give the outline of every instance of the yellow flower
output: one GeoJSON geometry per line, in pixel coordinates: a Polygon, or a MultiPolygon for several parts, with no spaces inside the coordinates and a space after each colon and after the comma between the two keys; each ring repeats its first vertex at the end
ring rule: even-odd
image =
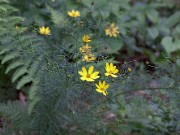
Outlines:
{"type": "Polygon", "coordinates": [[[83,42],[87,43],[90,42],[91,42],[90,37],[91,36],[85,35],[82,37],[83,42]]]}
{"type": "Polygon", "coordinates": [[[94,84],[96,85],[96,91],[100,93],[101,93],[106,96],[107,94],[108,96],[107,88],[108,90],[109,86],[108,83],[107,85],[105,81],[101,82],[100,80],[99,82],[99,86],[98,84],[94,84]]]}
{"type": "Polygon", "coordinates": [[[20,28],[17,24],[15,28],[17,29],[15,30],[19,30],[19,28],[20,28]]]}
{"type": "Polygon", "coordinates": [[[79,49],[81,53],[89,53],[91,50],[91,46],[87,44],[85,45],[84,45],[81,47],[79,49]]]}
{"type": "Polygon", "coordinates": [[[130,68],[128,68],[127,71],[130,72],[133,70],[130,68]]]}
{"type": "Polygon", "coordinates": [[[110,24],[105,30],[105,34],[110,36],[111,37],[117,37],[117,36],[119,33],[117,25],[116,27],[114,23],[110,24]]]}
{"type": "Polygon", "coordinates": [[[87,53],[83,55],[83,61],[90,62],[94,61],[95,59],[96,61],[96,56],[95,58],[94,54],[90,53],[87,53]]]}
{"type": "Polygon", "coordinates": [[[108,64],[110,63],[106,63],[105,71],[106,70],[105,76],[108,76],[117,77],[116,73],[117,75],[118,72],[118,68],[117,70],[116,66],[113,65],[113,63],[108,64]]]}
{"type": "Polygon", "coordinates": [[[39,33],[45,35],[50,35],[51,31],[49,27],[45,27],[43,26],[39,28],[39,33]]]}
{"type": "Polygon", "coordinates": [[[81,75],[81,78],[79,78],[83,81],[93,82],[94,80],[100,77],[99,75],[98,77],[99,72],[95,71],[97,72],[93,72],[94,68],[94,66],[90,66],[90,69],[89,67],[88,72],[85,67],[82,67],[82,71],[77,72],[81,75]]]}
{"type": "Polygon", "coordinates": [[[70,17],[74,17],[75,18],[80,16],[80,12],[77,10],[71,10],[73,11],[68,11],[68,14],[70,17]]]}

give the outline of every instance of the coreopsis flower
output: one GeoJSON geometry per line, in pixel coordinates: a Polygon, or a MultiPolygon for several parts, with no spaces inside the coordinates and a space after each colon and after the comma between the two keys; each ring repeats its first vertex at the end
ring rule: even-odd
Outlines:
{"type": "Polygon", "coordinates": [[[77,10],[71,10],[73,11],[68,11],[68,15],[71,17],[75,18],[80,16],[80,12],[77,10]]]}
{"type": "Polygon", "coordinates": [[[95,54],[89,53],[87,53],[83,55],[83,59],[82,60],[87,62],[91,62],[97,59],[96,58],[94,55],[95,54]]]}
{"type": "Polygon", "coordinates": [[[20,28],[17,24],[15,28],[17,29],[15,30],[19,30],[19,28],[20,28]]]}
{"type": "Polygon", "coordinates": [[[101,93],[106,96],[107,94],[108,96],[107,88],[108,90],[109,86],[108,83],[107,85],[105,81],[101,82],[100,80],[99,83],[100,84],[95,84],[96,86],[96,91],[100,93],[101,93]]]}
{"type": "Polygon", "coordinates": [[[105,71],[106,70],[105,76],[108,76],[117,77],[116,73],[117,74],[118,73],[118,69],[116,68],[117,67],[112,64],[114,63],[106,63],[105,71]]]}
{"type": "Polygon", "coordinates": [[[81,75],[80,79],[83,81],[92,82],[96,79],[100,77],[98,74],[100,73],[97,71],[93,72],[94,68],[94,66],[90,66],[88,70],[88,72],[85,67],[82,67],[82,71],[77,72],[81,75]]]}
{"type": "Polygon", "coordinates": [[[118,27],[113,23],[111,23],[105,30],[105,34],[111,37],[117,37],[117,36],[119,33],[118,27]]]}
{"type": "Polygon", "coordinates": [[[87,43],[90,42],[91,42],[90,37],[91,36],[85,35],[82,37],[83,42],[87,43]]]}
{"type": "Polygon", "coordinates": [[[39,28],[39,33],[43,35],[50,35],[51,31],[49,27],[45,27],[43,26],[39,28]]]}
{"type": "Polygon", "coordinates": [[[128,68],[127,71],[130,72],[133,70],[130,68],[128,68]]]}
{"type": "Polygon", "coordinates": [[[87,44],[85,45],[84,45],[81,47],[79,49],[81,53],[90,53],[91,49],[91,46],[87,44]]]}

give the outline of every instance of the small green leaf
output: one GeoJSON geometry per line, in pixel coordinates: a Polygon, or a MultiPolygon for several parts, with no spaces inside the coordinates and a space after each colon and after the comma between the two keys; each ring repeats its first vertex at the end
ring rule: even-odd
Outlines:
{"type": "Polygon", "coordinates": [[[168,37],[164,37],[161,42],[161,43],[164,47],[168,54],[170,54],[172,52],[176,51],[180,49],[180,40],[178,39],[174,39],[174,40],[173,42],[173,38],[169,36],[166,36],[168,37]]]}
{"type": "Polygon", "coordinates": [[[149,36],[153,39],[157,38],[159,34],[159,32],[157,28],[148,28],[148,32],[149,36]]]}
{"type": "Polygon", "coordinates": [[[152,9],[150,10],[149,10],[146,12],[147,16],[153,23],[157,23],[158,22],[159,14],[156,10],[152,9]]]}

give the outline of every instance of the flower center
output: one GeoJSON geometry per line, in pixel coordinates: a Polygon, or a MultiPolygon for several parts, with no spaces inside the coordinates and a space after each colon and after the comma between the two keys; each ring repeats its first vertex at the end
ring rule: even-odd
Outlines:
{"type": "Polygon", "coordinates": [[[101,92],[102,91],[106,90],[104,88],[100,88],[101,92]]]}
{"type": "Polygon", "coordinates": [[[90,74],[87,74],[86,77],[89,78],[90,78],[90,74]]]}
{"type": "Polygon", "coordinates": [[[110,70],[109,73],[112,74],[114,73],[110,70]]]}
{"type": "Polygon", "coordinates": [[[110,29],[110,33],[114,33],[115,32],[113,27],[110,27],[109,31],[110,29]]]}

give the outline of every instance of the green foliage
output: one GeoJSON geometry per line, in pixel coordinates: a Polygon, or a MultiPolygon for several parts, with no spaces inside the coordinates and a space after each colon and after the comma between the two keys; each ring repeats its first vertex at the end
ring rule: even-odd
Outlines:
{"type": "Polygon", "coordinates": [[[165,134],[179,134],[180,130],[180,111],[179,106],[180,78],[179,50],[179,13],[178,8],[174,2],[167,4],[166,0],[156,1],[143,1],[134,2],[130,0],[115,0],[111,1],[105,0],[94,1],[90,0],[75,1],[69,0],[57,0],[53,1],[45,0],[34,0],[30,1],[22,0],[12,0],[9,2],[5,0],[0,0],[0,97],[0,134],[9,135],[15,134],[28,135],[36,135],[93,134],[101,135],[136,134],[140,135],[165,134]],[[100,72],[100,80],[104,80],[110,85],[107,97],[97,92],[95,85],[99,81],[91,82],[92,83],[81,81],[78,72],[83,66],[87,68],[92,65],[100,72]],[[92,47],[92,53],[98,58],[94,61],[89,63],[82,61],[82,55],[78,49],[84,44],[82,40],[83,35],[90,35],[92,41],[89,43],[92,47]],[[117,79],[104,76],[106,62],[111,62],[116,63],[119,70],[117,79]],[[110,37],[105,34],[105,30],[110,23],[115,23],[119,29],[120,33],[115,37],[110,37]],[[71,18],[66,13],[73,9],[78,9],[82,16],[78,18],[71,18]],[[38,29],[42,26],[50,27],[51,35],[40,35],[38,29]],[[135,60],[137,55],[148,57],[149,63],[144,64],[135,60]],[[169,56],[162,59],[162,54],[167,52],[169,56]],[[133,58],[133,61],[126,61],[127,57],[133,58]],[[131,73],[127,68],[133,67],[131,73]],[[21,91],[25,94],[20,96],[21,91]],[[25,102],[23,98],[27,98],[25,102]]]}

